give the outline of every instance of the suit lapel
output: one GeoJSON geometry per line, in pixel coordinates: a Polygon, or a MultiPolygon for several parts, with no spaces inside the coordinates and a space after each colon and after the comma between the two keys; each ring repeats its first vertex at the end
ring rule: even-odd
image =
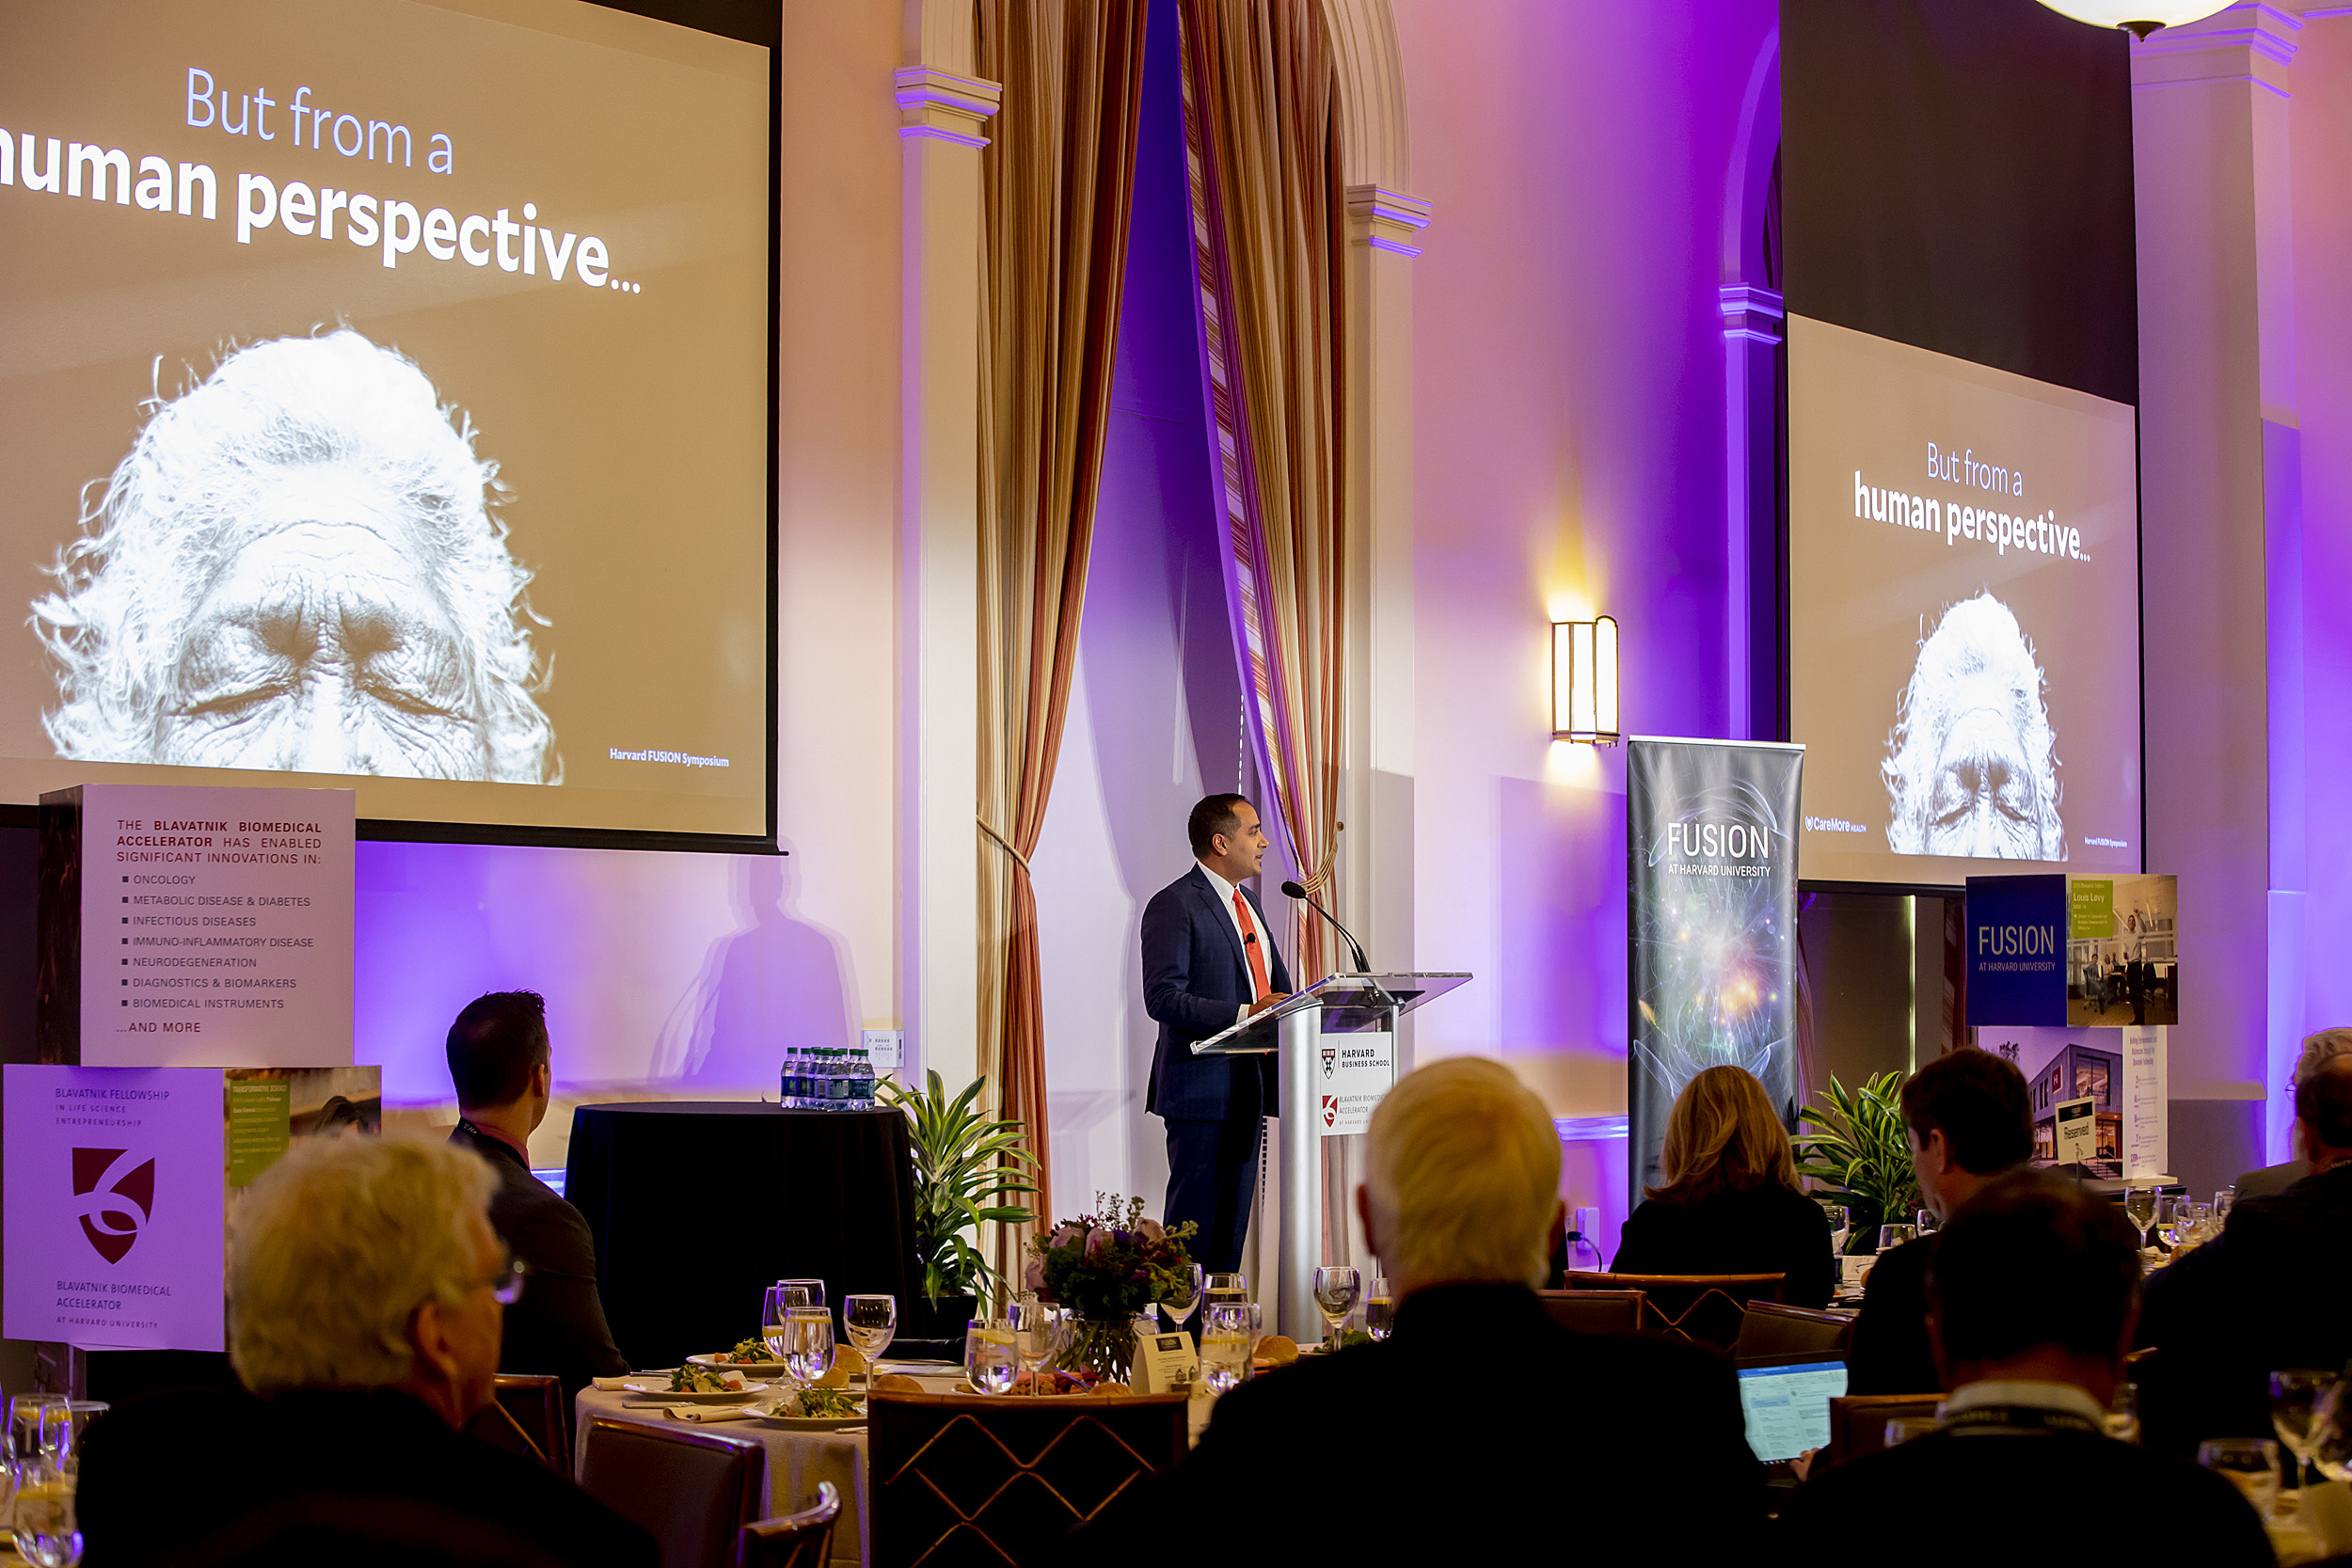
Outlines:
{"type": "Polygon", "coordinates": [[[1246,996],[1253,988],[1247,956],[1231,911],[1217,896],[1205,873],[1197,863],[1189,878],[1200,904],[1205,907],[1216,928],[1221,931],[1239,974],[1242,993],[1246,996]]]}

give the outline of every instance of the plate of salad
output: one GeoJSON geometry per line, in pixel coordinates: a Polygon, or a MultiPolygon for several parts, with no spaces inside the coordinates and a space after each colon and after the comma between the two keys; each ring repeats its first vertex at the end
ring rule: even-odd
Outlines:
{"type": "Polygon", "coordinates": [[[666,1390],[648,1379],[646,1383],[630,1386],[634,1391],[662,1402],[722,1404],[749,1402],[758,1391],[741,1372],[690,1365],[672,1370],[666,1390]]]}
{"type": "Polygon", "coordinates": [[[845,1389],[804,1386],[757,1412],[764,1418],[789,1429],[816,1431],[831,1430],[866,1420],[865,1399],[845,1389]]]}
{"type": "Polygon", "coordinates": [[[739,1371],[750,1378],[772,1380],[787,1376],[787,1364],[773,1356],[763,1338],[752,1338],[739,1341],[726,1352],[689,1356],[687,1365],[723,1371],[739,1371]]]}

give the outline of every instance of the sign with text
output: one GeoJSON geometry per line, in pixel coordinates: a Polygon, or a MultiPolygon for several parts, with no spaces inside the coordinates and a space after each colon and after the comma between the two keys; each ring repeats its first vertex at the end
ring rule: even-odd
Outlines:
{"type": "Polygon", "coordinates": [[[0,1152],[0,1177],[5,1179],[5,1295],[0,1305],[7,1338],[100,1346],[218,1351],[224,1347],[224,1161],[223,1073],[217,1069],[134,1069],[13,1065],[5,1068],[5,1146],[0,1152]]]}
{"type": "Polygon", "coordinates": [[[2149,1028],[2178,1022],[2177,878],[2169,875],[2100,876],[2050,874],[1969,879],[1967,885],[1967,1012],[1970,1024],[2149,1028]]]}
{"type": "Polygon", "coordinates": [[[2090,1097],[2056,1103],[2053,1107],[2055,1125],[2055,1159],[2060,1164],[2083,1164],[2092,1159],[2097,1151],[2098,1132],[2095,1118],[2098,1101],[2090,1097]]]}
{"type": "Polygon", "coordinates": [[[1384,1030],[1374,1032],[1323,1032],[1318,1037],[1317,1097],[1320,1135],[1330,1137],[1366,1132],[1373,1111],[1395,1081],[1392,1034],[1384,1030]]]}
{"type": "Polygon", "coordinates": [[[1658,1183],[1667,1113],[1680,1091],[1698,1072],[1720,1064],[1740,1068],[1759,1078],[1776,1107],[1792,1118],[1797,1100],[1795,1034],[1798,839],[1804,749],[1786,744],[1632,737],[1627,751],[1629,974],[1629,1148],[1630,1191],[1658,1183]]]}
{"type": "Polygon", "coordinates": [[[40,1034],[44,1056],[90,1066],[253,1065],[333,1068],[352,1061],[354,794],[348,790],[89,784],[42,797],[40,1034]]]}
{"type": "Polygon", "coordinates": [[[2167,1027],[1985,1027],[1978,1033],[1980,1047],[2015,1064],[2026,1080],[2034,1137],[2033,1160],[2042,1164],[2084,1164],[2094,1177],[2140,1179],[2169,1174],[2167,1027]]]}

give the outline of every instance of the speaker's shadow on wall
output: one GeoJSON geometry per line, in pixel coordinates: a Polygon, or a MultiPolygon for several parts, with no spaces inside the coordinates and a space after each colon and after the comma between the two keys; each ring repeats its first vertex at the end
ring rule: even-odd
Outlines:
{"type": "Polygon", "coordinates": [[[712,943],[695,978],[663,1026],[653,1062],[655,1078],[705,1087],[776,1091],[780,1062],[787,1048],[853,1046],[858,1037],[848,1001],[856,991],[846,942],[796,913],[801,890],[798,860],[788,856],[737,858],[730,878],[730,895],[738,929],[712,943]]]}

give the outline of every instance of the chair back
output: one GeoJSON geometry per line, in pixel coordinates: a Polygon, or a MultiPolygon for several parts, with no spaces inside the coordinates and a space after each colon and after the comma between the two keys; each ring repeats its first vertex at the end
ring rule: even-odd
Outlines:
{"type": "Polygon", "coordinates": [[[1568,1290],[1639,1290],[1645,1295],[1643,1330],[1683,1339],[1709,1350],[1727,1351],[1739,1336],[1741,1312],[1750,1300],[1779,1301],[1785,1274],[1646,1275],[1571,1272],[1565,1276],[1568,1290]]]}
{"type": "Polygon", "coordinates": [[[1736,1359],[1803,1353],[1842,1357],[1850,1347],[1853,1319],[1842,1315],[1785,1305],[1777,1302],[1752,1300],[1745,1305],[1733,1353],[1736,1359]]]}
{"type": "Polygon", "coordinates": [[[585,1491],[656,1537],[663,1568],[732,1568],[741,1529],[758,1518],[765,1480],[766,1449],[759,1442],[708,1432],[597,1417],[585,1429],[580,1484],[585,1491]]]}
{"type": "Polygon", "coordinates": [[[1071,1527],[1092,1518],[1141,1479],[1174,1466],[1187,1451],[1185,1394],[1126,1397],[1070,1396],[1044,1398],[877,1394],[869,1400],[870,1532],[873,1568],[910,1568],[917,1562],[1042,1562],[1055,1554],[1071,1527]]]}
{"type": "Polygon", "coordinates": [[[1584,1290],[1581,1291],[1544,1291],[1537,1293],[1548,1315],[1560,1326],[1576,1332],[1629,1334],[1642,1330],[1646,1297],[1640,1290],[1584,1290]]]}
{"type": "Polygon", "coordinates": [[[570,1477],[572,1458],[564,1400],[559,1378],[552,1376],[499,1373],[494,1380],[494,1401],[469,1419],[466,1431],[475,1437],[570,1477]]]}
{"type": "Polygon", "coordinates": [[[830,1556],[831,1540],[840,1509],[839,1494],[831,1482],[818,1482],[817,1502],[804,1510],[747,1524],[739,1536],[734,1568],[826,1568],[830,1556]]]}
{"type": "Polygon", "coordinates": [[[1944,1396],[1940,1393],[1911,1395],[1848,1396],[1831,1399],[1829,1445],[1816,1462],[1816,1470],[1832,1468],[1885,1448],[1884,1432],[1889,1420],[1907,1418],[1932,1418],[1944,1396]]]}

